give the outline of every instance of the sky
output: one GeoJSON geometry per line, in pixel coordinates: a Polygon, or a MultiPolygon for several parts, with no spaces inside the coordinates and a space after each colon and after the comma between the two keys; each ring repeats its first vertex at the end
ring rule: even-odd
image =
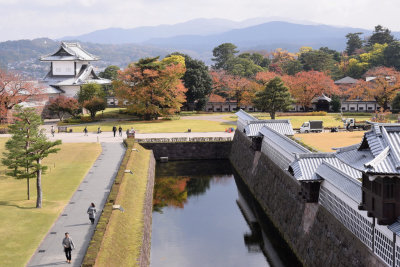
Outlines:
{"type": "Polygon", "coordinates": [[[23,39],[29,39],[41,37],[58,38],[65,36],[73,36],[111,27],[132,28],[140,26],[152,26],[162,24],[174,24],[198,18],[221,18],[239,21],[257,17],[268,17],[275,16],[287,18],[292,20],[309,21],[330,25],[358,27],[372,30],[375,25],[380,24],[394,31],[400,31],[400,25],[397,18],[400,13],[400,0],[240,0],[118,0],[0,0],[0,41],[23,39]]]}

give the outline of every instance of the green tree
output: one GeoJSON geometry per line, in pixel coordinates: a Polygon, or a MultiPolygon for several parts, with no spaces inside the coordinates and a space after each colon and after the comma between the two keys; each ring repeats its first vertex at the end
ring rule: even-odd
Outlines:
{"type": "Polygon", "coordinates": [[[105,110],[106,108],[106,104],[105,100],[96,96],[95,95],[92,99],[86,100],[83,103],[83,107],[89,111],[92,120],[95,119],[96,114],[98,111],[105,110]]]}
{"type": "Polygon", "coordinates": [[[237,57],[231,59],[226,62],[226,70],[229,74],[249,78],[255,75],[256,73],[264,71],[265,70],[261,67],[257,65],[250,59],[249,59],[237,57]]]}
{"type": "Polygon", "coordinates": [[[283,72],[288,75],[294,75],[297,73],[302,71],[303,70],[303,66],[299,60],[293,59],[294,60],[289,60],[282,62],[280,66],[283,72]]]}
{"type": "Polygon", "coordinates": [[[285,111],[289,110],[294,102],[289,91],[289,88],[285,86],[283,82],[280,77],[277,76],[268,82],[263,90],[256,93],[255,99],[253,101],[256,108],[260,110],[265,111],[269,113],[271,117],[271,119],[275,119],[275,115],[277,111],[285,111]]]}
{"type": "Polygon", "coordinates": [[[202,61],[194,59],[187,55],[182,55],[185,59],[186,71],[182,78],[184,85],[187,89],[186,94],[186,101],[190,106],[195,105],[195,109],[199,111],[203,109],[206,103],[208,95],[212,92],[212,79],[207,66],[202,61]]]}
{"type": "Polygon", "coordinates": [[[398,92],[394,98],[392,102],[392,109],[396,110],[400,110],[400,92],[398,92]]]}
{"type": "Polygon", "coordinates": [[[98,84],[94,83],[89,83],[81,86],[80,90],[78,93],[78,102],[82,105],[85,101],[90,100],[95,97],[101,98],[104,99],[105,97],[105,92],[102,86],[98,84]]]}
{"type": "Polygon", "coordinates": [[[301,63],[303,66],[304,70],[309,71],[313,70],[316,71],[329,71],[333,69],[335,65],[332,54],[329,54],[321,50],[312,50],[300,54],[299,58],[298,59],[301,63]]]}
{"type": "Polygon", "coordinates": [[[99,73],[99,77],[111,80],[115,80],[117,78],[118,74],[118,71],[121,69],[117,66],[113,65],[109,65],[103,71],[99,73]]]}
{"type": "Polygon", "coordinates": [[[339,96],[335,95],[333,95],[331,99],[330,105],[333,111],[335,112],[339,112],[341,108],[341,100],[339,96]]]}
{"type": "Polygon", "coordinates": [[[328,47],[321,47],[319,50],[326,53],[327,54],[328,54],[332,55],[332,59],[336,61],[336,62],[340,62],[341,58],[340,53],[337,51],[333,49],[329,49],[328,47]]]}
{"type": "Polygon", "coordinates": [[[391,43],[385,48],[383,55],[384,53],[384,65],[388,67],[393,67],[397,69],[398,70],[400,70],[400,43],[399,41],[395,41],[391,43]]]}
{"type": "Polygon", "coordinates": [[[350,33],[346,35],[347,40],[346,47],[346,53],[350,56],[354,54],[357,50],[362,48],[363,44],[363,42],[360,37],[363,33],[359,32],[355,33],[350,33]]]}
{"type": "Polygon", "coordinates": [[[367,45],[369,47],[373,47],[374,44],[389,44],[395,40],[389,29],[384,27],[380,25],[377,25],[372,35],[369,37],[367,45]]]}
{"type": "Polygon", "coordinates": [[[43,165],[42,164],[42,160],[50,154],[55,153],[59,150],[56,146],[61,144],[60,140],[53,142],[49,141],[45,135],[43,130],[39,130],[39,126],[43,123],[40,117],[35,111],[35,109],[31,108],[22,109],[20,106],[17,106],[15,115],[17,119],[14,124],[9,126],[11,137],[6,143],[6,152],[3,153],[4,157],[2,162],[8,169],[7,175],[20,179],[27,179],[27,191],[28,199],[30,199],[29,179],[36,177],[37,199],[36,204],[36,208],[41,208],[43,195],[41,183],[42,175],[48,167],[43,165]]]}
{"type": "Polygon", "coordinates": [[[235,57],[235,55],[239,52],[234,44],[230,43],[223,43],[213,49],[213,54],[214,58],[211,59],[216,62],[215,63],[214,68],[216,69],[220,69],[227,70],[227,62],[235,57]]]}

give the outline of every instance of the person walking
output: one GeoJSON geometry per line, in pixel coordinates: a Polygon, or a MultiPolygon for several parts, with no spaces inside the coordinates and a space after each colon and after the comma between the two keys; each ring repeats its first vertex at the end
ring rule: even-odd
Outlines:
{"type": "Polygon", "coordinates": [[[54,138],[54,136],[55,130],[53,124],[51,127],[51,133],[54,138]]]}
{"type": "Polygon", "coordinates": [[[100,134],[101,132],[101,127],[99,125],[97,133],[100,134]]]}
{"type": "Polygon", "coordinates": [[[93,225],[94,223],[96,214],[97,210],[96,210],[94,202],[93,204],[92,202],[87,211],[87,212],[89,215],[89,220],[90,220],[93,225]]]}
{"type": "Polygon", "coordinates": [[[122,137],[122,130],[123,130],[121,126],[120,125],[118,129],[119,133],[119,136],[122,137]]]}
{"type": "Polygon", "coordinates": [[[117,126],[116,128],[115,124],[112,129],[113,133],[114,133],[114,137],[116,137],[117,126]]]}
{"type": "Polygon", "coordinates": [[[86,125],[83,131],[84,131],[84,136],[87,136],[88,134],[87,126],[86,125]]]}
{"type": "Polygon", "coordinates": [[[71,237],[70,237],[68,232],[65,233],[65,237],[62,241],[62,246],[63,244],[65,254],[67,259],[67,263],[71,263],[71,252],[75,247],[75,246],[71,237]]]}

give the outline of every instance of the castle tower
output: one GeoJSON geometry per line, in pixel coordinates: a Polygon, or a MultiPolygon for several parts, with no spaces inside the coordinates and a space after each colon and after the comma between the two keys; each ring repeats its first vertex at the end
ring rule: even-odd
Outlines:
{"type": "Polygon", "coordinates": [[[110,84],[110,80],[99,78],[95,72],[91,62],[99,60],[99,58],[89,53],[82,48],[79,43],[72,43],[62,42],[60,48],[55,53],[39,58],[43,62],[50,62],[50,70],[44,78],[43,81],[51,86],[61,90],[66,96],[75,97],[80,90],[80,86],[87,83],[110,84]]]}

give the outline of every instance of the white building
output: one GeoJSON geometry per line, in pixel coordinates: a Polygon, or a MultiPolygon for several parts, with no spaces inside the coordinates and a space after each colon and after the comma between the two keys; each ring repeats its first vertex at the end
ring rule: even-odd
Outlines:
{"type": "Polygon", "coordinates": [[[99,58],[89,53],[82,48],[79,43],[72,43],[62,42],[60,48],[55,53],[39,58],[43,62],[50,62],[50,70],[44,78],[43,81],[52,87],[60,90],[65,95],[69,97],[75,97],[80,89],[81,84],[94,83],[105,85],[110,84],[110,80],[99,78],[95,72],[91,62],[99,60],[99,58]]]}

